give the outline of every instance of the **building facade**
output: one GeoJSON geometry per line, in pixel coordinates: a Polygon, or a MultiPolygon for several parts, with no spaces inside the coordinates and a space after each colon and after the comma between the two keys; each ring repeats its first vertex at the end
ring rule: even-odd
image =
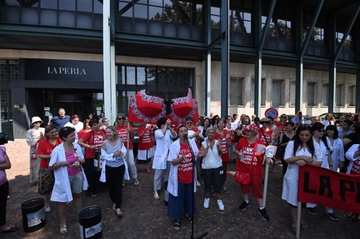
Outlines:
{"type": "MultiPolygon", "coordinates": [[[[115,43],[116,85],[118,112],[127,112],[128,97],[143,89],[149,94],[169,99],[186,95],[188,87],[192,89],[194,97],[199,101],[199,115],[222,114],[225,106],[227,114],[252,114],[257,111],[262,116],[267,108],[274,107],[281,113],[294,114],[299,108],[307,115],[318,115],[327,111],[355,112],[359,106],[359,68],[360,37],[359,2],[354,0],[346,3],[330,0],[309,1],[281,0],[276,1],[246,0],[229,1],[227,6],[224,1],[132,0],[111,0],[113,39],[115,43]],[[225,50],[228,54],[228,61],[221,57],[225,50]],[[228,25],[224,29],[224,19],[228,19],[228,25]],[[228,39],[228,48],[226,48],[224,39],[228,39]],[[222,11],[226,6],[230,11],[222,11]]],[[[84,120],[90,112],[100,113],[104,109],[103,50],[103,6],[100,0],[61,0],[33,1],[0,0],[0,88],[2,131],[16,138],[24,137],[32,116],[39,115],[46,124],[50,117],[57,114],[57,109],[62,107],[70,114],[77,113],[84,120]]]]}

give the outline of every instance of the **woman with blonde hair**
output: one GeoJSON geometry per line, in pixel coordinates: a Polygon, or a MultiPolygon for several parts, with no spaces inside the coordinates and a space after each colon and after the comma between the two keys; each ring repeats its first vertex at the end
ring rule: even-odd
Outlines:
{"type": "Polygon", "coordinates": [[[33,116],[31,122],[31,126],[32,128],[27,131],[26,134],[26,141],[27,143],[30,147],[30,176],[29,174],[30,179],[30,183],[33,183],[38,181],[40,162],[40,158],[37,156],[36,152],[38,147],[38,143],[44,138],[44,128],[40,127],[43,122],[40,117],[36,116],[33,116]]]}
{"type": "MultiPolygon", "coordinates": [[[[126,159],[132,176],[134,180],[134,185],[137,186],[140,184],[137,178],[137,172],[135,163],[134,158],[134,151],[133,153],[134,145],[133,147],[134,130],[133,128],[130,124],[126,125],[127,119],[125,115],[120,113],[117,116],[115,123],[114,122],[119,137],[123,140],[124,145],[127,149],[127,155],[126,159]]],[[[125,182],[123,182],[123,186],[125,186],[125,182]]]]}
{"type": "Polygon", "coordinates": [[[104,158],[102,169],[101,179],[100,180],[104,182],[106,178],[106,180],[108,187],[110,198],[113,203],[113,207],[112,207],[118,217],[124,215],[121,209],[122,199],[122,181],[125,174],[128,179],[130,177],[127,173],[126,155],[127,151],[122,140],[118,136],[116,128],[113,126],[108,126],[106,129],[106,133],[107,139],[102,143],[102,147],[101,154],[103,160],[104,158]]]}

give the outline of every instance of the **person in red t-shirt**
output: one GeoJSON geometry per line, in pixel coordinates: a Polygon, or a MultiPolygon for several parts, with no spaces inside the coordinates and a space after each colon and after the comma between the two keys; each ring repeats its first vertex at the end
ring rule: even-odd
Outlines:
{"type": "Polygon", "coordinates": [[[94,176],[94,161],[97,160],[97,163],[100,164],[100,160],[101,148],[103,142],[106,138],[105,132],[100,129],[99,118],[95,117],[89,121],[89,125],[92,130],[83,134],[79,139],[78,143],[80,146],[85,148],[85,162],[83,165],[85,175],[86,175],[89,186],[89,190],[92,197],[97,197],[96,187],[98,180],[94,176]]]}
{"type": "MultiPolygon", "coordinates": [[[[40,159],[40,170],[46,168],[48,168],[48,164],[51,157],[51,154],[54,148],[62,142],[62,140],[58,137],[58,133],[55,126],[53,125],[49,125],[45,127],[45,138],[44,138],[39,142],[37,151],[36,153],[40,159]]],[[[39,193],[43,196],[45,209],[45,212],[51,212],[51,208],[49,203],[50,201],[50,194],[52,190],[53,189],[49,190],[48,188],[44,188],[40,187],[39,193]]],[[[41,178],[40,179],[40,183],[42,183],[41,178]]]]}
{"type": "MultiPolygon", "coordinates": [[[[138,129],[137,131],[137,135],[139,138],[137,161],[139,163],[144,163],[149,164],[151,161],[151,159],[154,155],[154,145],[152,137],[154,133],[153,130],[150,125],[148,125],[144,123],[142,123],[138,129]]],[[[149,167],[147,166],[145,171],[150,172],[151,171],[149,167]]]]}
{"type": "Polygon", "coordinates": [[[257,129],[259,134],[259,138],[264,142],[266,146],[271,145],[273,142],[273,133],[274,133],[273,129],[270,128],[270,119],[266,118],[262,118],[260,121],[263,126],[263,127],[257,129]]]}
{"type": "Polygon", "coordinates": [[[243,193],[244,199],[243,203],[239,207],[240,210],[244,210],[249,206],[249,202],[250,186],[252,189],[253,197],[257,198],[259,206],[258,210],[260,214],[264,220],[269,220],[266,210],[263,204],[263,198],[262,179],[263,169],[262,165],[263,159],[263,155],[265,151],[265,143],[259,139],[257,137],[258,132],[254,124],[250,124],[245,130],[246,136],[240,139],[236,147],[235,153],[240,156],[239,157],[236,163],[236,171],[240,173],[243,172],[250,173],[251,181],[249,185],[240,184],[241,192],[243,193]]]}
{"type": "Polygon", "coordinates": [[[222,155],[221,156],[223,164],[222,181],[222,186],[221,190],[225,193],[228,191],[226,187],[224,185],[226,181],[227,177],[227,165],[230,160],[229,151],[232,142],[231,135],[231,131],[228,131],[225,127],[225,122],[226,122],[224,118],[219,118],[216,125],[217,125],[216,129],[215,140],[221,141],[220,142],[221,147],[222,151],[222,155]]]}
{"type": "Polygon", "coordinates": [[[194,161],[198,154],[199,150],[194,141],[187,139],[187,130],[185,126],[180,126],[178,129],[178,135],[179,139],[172,143],[170,148],[169,155],[167,160],[171,163],[169,178],[167,189],[169,193],[168,212],[168,216],[175,219],[174,230],[180,230],[181,228],[180,221],[184,214],[187,220],[192,224],[192,219],[195,214],[196,210],[195,196],[196,188],[195,179],[196,181],[196,169],[194,169],[195,162],[194,161]]]}
{"type": "MultiPolygon", "coordinates": [[[[126,124],[127,120],[125,114],[118,114],[117,117],[115,124],[118,134],[118,136],[122,139],[124,144],[127,149],[127,155],[126,159],[132,176],[134,180],[134,185],[137,186],[139,185],[139,182],[137,178],[137,172],[135,163],[134,159],[134,155],[133,148],[134,148],[133,144],[134,130],[133,128],[130,124],[126,124]]],[[[125,183],[123,180],[123,185],[124,187],[125,183]]]]}

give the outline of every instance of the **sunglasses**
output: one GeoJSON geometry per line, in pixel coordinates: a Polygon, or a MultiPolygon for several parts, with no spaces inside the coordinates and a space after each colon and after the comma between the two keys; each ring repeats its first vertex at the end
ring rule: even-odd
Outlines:
{"type": "Polygon", "coordinates": [[[281,118],[286,118],[286,116],[281,116],[281,118]]]}
{"type": "Polygon", "coordinates": [[[320,130],[316,130],[320,133],[324,133],[326,131],[322,129],[320,130]]]}
{"type": "Polygon", "coordinates": [[[125,118],[116,118],[119,120],[125,120],[125,118]]]}
{"type": "Polygon", "coordinates": [[[36,123],[34,124],[41,123],[41,121],[37,121],[33,123],[36,123]]]}

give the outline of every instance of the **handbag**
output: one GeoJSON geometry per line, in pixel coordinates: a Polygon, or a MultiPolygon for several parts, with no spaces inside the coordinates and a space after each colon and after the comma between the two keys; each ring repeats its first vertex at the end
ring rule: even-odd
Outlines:
{"type": "Polygon", "coordinates": [[[41,168],[39,171],[38,191],[38,193],[41,195],[45,195],[49,194],[52,190],[54,185],[54,176],[52,171],[51,171],[47,168],[41,168]]]}
{"type": "Polygon", "coordinates": [[[242,172],[236,171],[234,178],[234,181],[240,184],[247,185],[249,185],[251,182],[250,172],[242,172]]]}

